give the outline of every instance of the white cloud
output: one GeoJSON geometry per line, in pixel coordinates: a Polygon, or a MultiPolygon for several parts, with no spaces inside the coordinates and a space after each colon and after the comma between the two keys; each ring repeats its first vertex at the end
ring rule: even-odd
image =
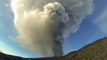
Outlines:
{"type": "Polygon", "coordinates": [[[11,55],[22,56],[23,56],[23,55],[14,49],[10,46],[4,42],[3,43],[2,39],[0,39],[0,52],[11,55]]]}
{"type": "Polygon", "coordinates": [[[106,6],[100,15],[96,18],[94,22],[100,30],[101,30],[105,33],[107,33],[107,6],[106,6]]]}
{"type": "Polygon", "coordinates": [[[0,39],[0,46],[1,44],[0,48],[0,52],[7,53],[7,54],[11,54],[12,52],[11,48],[0,39]]]}

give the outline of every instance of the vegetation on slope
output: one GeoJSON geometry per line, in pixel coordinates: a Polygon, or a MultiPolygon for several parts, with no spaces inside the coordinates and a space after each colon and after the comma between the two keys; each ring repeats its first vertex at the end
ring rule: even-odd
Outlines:
{"type": "MultiPolygon", "coordinates": [[[[67,60],[71,60],[69,59],[74,60],[107,60],[107,38],[102,38],[104,39],[100,39],[84,47],[76,52],[72,53],[74,54],[70,54],[66,55],[69,56],[66,58],[70,58],[67,60]]],[[[65,57],[66,57],[66,56],[65,55],[65,57]]]]}

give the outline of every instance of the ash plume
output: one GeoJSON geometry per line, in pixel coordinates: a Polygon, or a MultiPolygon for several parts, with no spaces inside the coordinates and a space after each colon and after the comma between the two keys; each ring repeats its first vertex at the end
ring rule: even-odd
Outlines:
{"type": "Polygon", "coordinates": [[[33,51],[41,52],[40,53],[47,57],[52,56],[62,56],[63,54],[63,46],[62,48],[63,42],[63,37],[69,33],[72,32],[76,32],[78,29],[80,25],[80,24],[85,16],[92,13],[93,9],[93,5],[92,0],[11,0],[11,8],[14,14],[14,22],[16,29],[18,33],[18,37],[17,35],[16,40],[22,47],[32,50],[33,51]]]}

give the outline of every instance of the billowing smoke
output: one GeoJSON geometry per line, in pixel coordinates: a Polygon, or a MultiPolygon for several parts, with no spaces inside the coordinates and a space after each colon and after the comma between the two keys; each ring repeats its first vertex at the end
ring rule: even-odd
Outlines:
{"type": "Polygon", "coordinates": [[[93,10],[92,5],[93,7],[92,0],[11,0],[11,7],[13,12],[15,16],[14,23],[18,33],[16,40],[21,46],[29,49],[33,51],[37,51],[44,55],[45,56],[59,56],[63,55],[63,47],[62,49],[63,41],[63,37],[70,32],[76,32],[78,29],[80,24],[85,16],[86,15],[91,14],[93,10]]]}

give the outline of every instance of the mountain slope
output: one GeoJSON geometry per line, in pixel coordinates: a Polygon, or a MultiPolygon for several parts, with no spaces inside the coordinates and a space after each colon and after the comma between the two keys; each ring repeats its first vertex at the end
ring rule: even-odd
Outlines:
{"type": "Polygon", "coordinates": [[[107,38],[102,38],[104,39],[100,39],[84,47],[76,52],[75,52],[71,54],[69,54],[66,56],[64,57],[70,58],[67,60],[71,60],[69,59],[74,60],[107,60],[107,38]]]}
{"type": "Polygon", "coordinates": [[[8,55],[1,53],[0,54],[0,60],[107,60],[107,38],[102,38],[104,39],[100,39],[84,47],[77,51],[72,52],[64,56],[60,57],[54,57],[40,58],[24,58],[13,56],[8,55]]]}

